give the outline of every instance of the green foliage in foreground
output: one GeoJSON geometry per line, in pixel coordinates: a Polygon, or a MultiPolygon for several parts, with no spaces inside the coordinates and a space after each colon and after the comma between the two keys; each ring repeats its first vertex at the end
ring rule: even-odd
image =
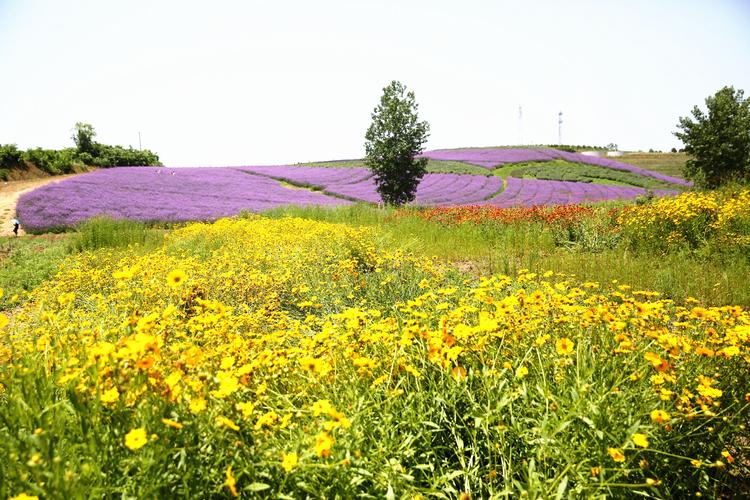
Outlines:
{"type": "Polygon", "coordinates": [[[512,169],[509,175],[516,178],[529,177],[541,179],[592,183],[608,183],[635,186],[647,189],[676,190],[684,190],[685,186],[677,185],[646,176],[627,171],[623,171],[599,166],[574,163],[562,160],[553,160],[546,162],[535,162],[516,164],[516,168],[512,169]]]}
{"type": "Polygon", "coordinates": [[[0,237],[0,289],[4,289],[4,294],[0,299],[0,310],[9,309],[22,301],[25,293],[35,288],[43,282],[53,277],[67,254],[66,241],[58,237],[42,237],[38,238],[20,237],[0,237]]]}
{"type": "Polygon", "coordinates": [[[70,251],[75,252],[105,248],[127,247],[133,245],[150,248],[160,243],[162,239],[161,233],[148,227],[145,223],[123,219],[113,219],[109,217],[97,217],[80,224],[76,228],[68,243],[70,251]]]}
{"type": "MultiPolygon", "coordinates": [[[[448,499],[469,492],[480,498],[645,496],[675,498],[745,493],[748,406],[743,356],[702,356],[679,349],[669,358],[671,340],[722,341],[704,333],[708,311],[692,319],[669,303],[652,303],[638,295],[609,294],[553,276],[522,273],[515,279],[471,280],[399,256],[382,259],[385,241],[363,253],[357,240],[286,245],[266,253],[270,240],[252,247],[262,230],[251,226],[230,254],[221,252],[239,236],[226,226],[210,235],[198,229],[181,241],[178,235],[140,263],[129,250],[87,252],[68,268],[68,273],[39,294],[39,308],[24,313],[27,327],[0,345],[12,362],[0,364],[0,378],[5,383],[0,408],[0,498],[24,492],[65,498],[87,496],[156,498],[228,496],[231,485],[247,496],[351,498],[412,498],[415,494],[448,499]],[[164,381],[177,368],[179,381],[201,382],[199,392],[210,401],[207,409],[190,413],[184,401],[172,401],[164,381]],[[699,376],[712,378],[701,391],[721,390],[719,406],[676,402],[682,387],[695,388],[699,376]],[[166,291],[165,271],[179,262],[163,263],[171,257],[192,268],[193,286],[166,291]],[[329,317],[311,308],[294,323],[282,314],[299,310],[300,294],[320,302],[320,310],[337,313],[352,305],[362,310],[329,317]],[[223,395],[218,376],[254,362],[245,381],[223,395]],[[315,442],[324,424],[339,424],[328,430],[336,442],[316,457],[315,442]],[[330,363],[331,372],[315,371],[295,356],[300,351],[330,363]],[[665,401],[654,377],[673,376],[676,393],[665,401]],[[314,414],[314,403],[323,400],[342,412],[349,425],[330,413],[314,414]],[[131,450],[125,446],[127,432],[143,428],[145,440],[131,450]],[[282,470],[282,453],[296,452],[301,460],[288,470],[282,470]],[[132,334],[131,338],[107,352],[99,342],[132,334]],[[105,402],[106,382],[113,379],[122,393],[105,402]],[[241,401],[258,405],[247,421],[235,404],[241,401]],[[141,270],[133,277],[114,277],[112,271],[132,266],[141,270]],[[676,330],[670,319],[675,313],[696,330],[676,330]],[[358,368],[352,355],[378,361],[377,366],[358,368]],[[59,379],[83,364],[88,368],[65,383],[59,379]],[[256,425],[271,410],[277,417],[270,426],[256,425]],[[271,299],[256,310],[254,291],[271,299]],[[59,345],[79,355],[74,361],[55,349],[59,345]],[[196,299],[221,300],[232,310],[205,303],[196,299]],[[21,349],[13,341],[31,347],[21,355],[7,349],[21,349]],[[56,356],[37,348],[48,342],[56,356]],[[293,281],[267,280],[266,273],[293,281]],[[736,465],[728,468],[727,449],[736,465]],[[206,362],[196,361],[195,347],[206,362]],[[234,342],[211,342],[217,337],[234,342]]],[[[729,308],[715,324],[722,334],[734,326],[729,308]]],[[[327,235],[332,241],[343,228],[332,228],[327,235]]]]}
{"type": "Polygon", "coordinates": [[[158,245],[163,239],[163,230],[152,228],[140,222],[99,217],[81,224],[72,232],[63,234],[16,238],[12,237],[0,238],[0,289],[4,289],[4,295],[0,299],[0,310],[9,309],[16,306],[24,301],[27,293],[45,281],[54,278],[68,254],[105,248],[117,248],[138,247],[143,251],[158,245]]]}
{"type": "Polygon", "coordinates": [[[691,296],[710,305],[739,304],[750,308],[750,258],[745,258],[733,247],[715,245],[695,250],[675,245],[670,252],[644,247],[634,250],[628,241],[613,232],[610,210],[621,205],[603,204],[599,216],[569,225],[550,226],[539,223],[507,224],[490,220],[477,224],[445,225],[416,217],[396,216],[394,211],[373,208],[362,204],[342,207],[288,207],[265,212],[270,217],[294,216],[323,221],[375,227],[393,245],[455,263],[462,270],[484,274],[500,273],[513,274],[522,269],[548,269],[577,276],[581,280],[631,285],[637,289],[656,290],[680,303],[691,296]]]}

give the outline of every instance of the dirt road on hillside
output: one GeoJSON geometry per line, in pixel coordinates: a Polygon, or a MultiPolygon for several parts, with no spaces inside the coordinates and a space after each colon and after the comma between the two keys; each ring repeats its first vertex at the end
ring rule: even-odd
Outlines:
{"type": "MultiPolygon", "coordinates": [[[[21,195],[36,188],[49,183],[59,181],[77,174],[64,175],[27,180],[11,181],[0,181],[0,236],[12,236],[12,229],[11,220],[15,218],[17,201],[21,195]]],[[[25,234],[23,227],[23,221],[21,221],[22,225],[18,235],[25,234]]]]}

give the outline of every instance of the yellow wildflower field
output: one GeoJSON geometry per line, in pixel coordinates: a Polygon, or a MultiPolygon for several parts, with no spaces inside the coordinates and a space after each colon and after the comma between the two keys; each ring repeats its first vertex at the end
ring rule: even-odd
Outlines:
{"type": "Polygon", "coordinates": [[[57,276],[33,291],[23,306],[0,320],[0,458],[3,464],[0,496],[33,495],[234,496],[324,497],[383,496],[487,497],[524,494],[623,495],[639,490],[655,496],[679,496],[719,490],[741,467],[750,402],[750,313],[739,307],[704,307],[676,304],[650,291],[611,289],[551,272],[469,277],[435,261],[395,249],[376,230],[291,218],[251,218],[192,224],[169,233],[159,248],[100,249],[71,256],[57,276]]]}
{"type": "Polygon", "coordinates": [[[626,234],[637,243],[662,248],[666,245],[683,244],[695,248],[712,241],[723,246],[750,250],[750,189],[733,190],[726,189],[722,190],[699,192],[687,192],[673,198],[662,198],[645,205],[627,209],[620,216],[618,220],[626,234]]]}

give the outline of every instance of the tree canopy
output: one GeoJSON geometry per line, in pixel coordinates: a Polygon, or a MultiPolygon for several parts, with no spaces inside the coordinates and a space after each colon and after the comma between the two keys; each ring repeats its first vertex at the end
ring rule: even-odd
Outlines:
{"type": "Polygon", "coordinates": [[[366,164],[373,172],[378,193],[386,204],[399,206],[414,200],[419,183],[426,172],[427,158],[416,158],[423,151],[423,147],[429,135],[429,124],[425,121],[419,121],[417,112],[418,106],[413,92],[408,92],[403,84],[394,80],[384,88],[379,104],[372,113],[372,122],[365,135],[366,164]]]}
{"type": "Polygon", "coordinates": [[[94,140],[96,133],[92,125],[78,121],[74,126],[72,138],[79,153],[86,153],[94,155],[96,152],[96,144],[94,140]]]}
{"type": "Polygon", "coordinates": [[[712,188],[733,180],[750,180],[750,101],[744,98],[744,91],[730,86],[726,86],[705,100],[707,115],[698,106],[694,106],[691,112],[693,119],[689,117],[680,117],[677,127],[681,130],[673,133],[685,144],[685,152],[692,156],[685,166],[685,176],[695,182],[698,186],[712,188]]]}

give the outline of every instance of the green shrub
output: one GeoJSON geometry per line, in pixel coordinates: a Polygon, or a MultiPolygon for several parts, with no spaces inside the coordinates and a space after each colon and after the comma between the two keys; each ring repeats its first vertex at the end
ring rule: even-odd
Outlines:
{"type": "Polygon", "coordinates": [[[40,148],[28,149],[23,154],[23,159],[33,164],[43,171],[53,175],[59,175],[73,172],[74,165],[79,163],[75,149],[71,148],[67,148],[62,150],[53,150],[40,148]]]}
{"type": "MultiPolygon", "coordinates": [[[[90,164],[105,168],[109,167],[130,166],[161,166],[158,155],[148,150],[137,150],[131,147],[126,148],[119,146],[113,146],[101,144],[96,144],[96,156],[89,158],[87,155],[86,160],[90,160],[90,164]]],[[[79,155],[83,158],[84,153],[79,155]]]]}
{"type": "Polygon", "coordinates": [[[7,170],[13,169],[19,167],[22,162],[22,153],[15,144],[0,145],[0,169],[7,170]]]}

